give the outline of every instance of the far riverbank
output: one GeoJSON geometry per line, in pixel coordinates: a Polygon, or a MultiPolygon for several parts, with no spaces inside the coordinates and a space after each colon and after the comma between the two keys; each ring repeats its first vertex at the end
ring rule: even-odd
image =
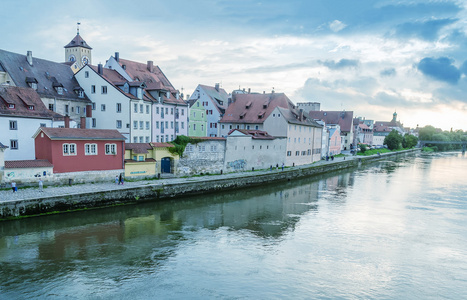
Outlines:
{"type": "Polygon", "coordinates": [[[9,190],[0,191],[0,220],[14,219],[29,216],[37,216],[58,213],[68,212],[119,205],[132,204],[145,201],[154,201],[181,196],[185,196],[251,186],[258,185],[268,182],[291,180],[295,178],[310,176],[357,166],[374,161],[386,159],[402,155],[412,155],[421,149],[413,149],[370,156],[347,156],[337,158],[333,161],[320,161],[312,164],[285,168],[282,172],[281,168],[270,170],[254,171],[219,175],[197,176],[186,178],[177,178],[128,182],[123,185],[117,185],[113,183],[83,184],[68,186],[47,187],[41,192],[36,188],[20,189],[16,194],[9,190]]]}

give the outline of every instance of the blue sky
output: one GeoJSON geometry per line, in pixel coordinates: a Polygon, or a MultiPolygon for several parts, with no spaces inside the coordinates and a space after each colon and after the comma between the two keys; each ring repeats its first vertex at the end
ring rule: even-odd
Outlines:
{"type": "Polygon", "coordinates": [[[285,92],[293,102],[320,102],[323,110],[353,110],[355,115],[379,121],[389,121],[395,109],[401,122],[410,127],[432,125],[446,129],[467,129],[467,4],[463,1],[401,1],[367,0],[356,1],[334,0],[322,1],[290,0],[286,1],[212,0],[174,1],[142,0],[134,3],[126,1],[22,1],[2,0],[2,10],[9,13],[1,15],[1,49],[24,54],[31,49],[34,56],[55,61],[64,61],[64,47],[76,34],[76,22],[81,21],[80,34],[93,48],[92,64],[103,63],[118,50],[122,58],[145,62],[150,59],[160,66],[174,86],[190,95],[198,84],[214,85],[217,81],[229,92],[240,87],[257,92],[285,92]]]}

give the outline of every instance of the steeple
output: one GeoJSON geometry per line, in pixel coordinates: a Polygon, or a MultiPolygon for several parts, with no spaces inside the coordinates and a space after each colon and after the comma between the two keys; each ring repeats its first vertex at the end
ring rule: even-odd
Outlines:
{"type": "Polygon", "coordinates": [[[397,115],[396,110],[393,114],[393,117],[392,122],[396,122],[397,118],[397,115]]]}
{"type": "Polygon", "coordinates": [[[91,51],[92,49],[81,36],[79,30],[80,22],[77,22],[77,33],[75,37],[65,46],[64,45],[65,51],[65,60],[68,62],[76,63],[79,68],[87,64],[91,64],[91,51]]]}

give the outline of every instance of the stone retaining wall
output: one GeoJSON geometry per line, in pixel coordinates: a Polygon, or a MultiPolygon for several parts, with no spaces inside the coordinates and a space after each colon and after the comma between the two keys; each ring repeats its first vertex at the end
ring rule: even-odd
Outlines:
{"type": "Polygon", "coordinates": [[[138,203],[144,201],[153,201],[187,195],[192,195],[210,192],[223,191],[234,188],[253,186],[276,181],[284,181],[348,168],[375,161],[403,155],[411,155],[420,149],[403,151],[387,153],[380,156],[362,157],[319,165],[310,165],[288,168],[283,171],[275,171],[249,172],[214,176],[196,177],[188,178],[182,182],[156,183],[116,190],[104,190],[98,193],[82,193],[36,199],[0,202],[0,219],[9,219],[24,216],[40,215],[57,212],[62,212],[124,204],[138,203]]]}

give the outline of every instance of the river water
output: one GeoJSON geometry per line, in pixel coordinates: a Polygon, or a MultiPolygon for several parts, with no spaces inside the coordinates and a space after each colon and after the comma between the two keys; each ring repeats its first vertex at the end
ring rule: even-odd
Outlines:
{"type": "Polygon", "coordinates": [[[0,299],[253,299],[467,299],[467,157],[454,153],[411,156],[377,163],[352,170],[327,174],[318,178],[310,178],[223,193],[159,202],[4,222],[0,223],[0,299]]]}

